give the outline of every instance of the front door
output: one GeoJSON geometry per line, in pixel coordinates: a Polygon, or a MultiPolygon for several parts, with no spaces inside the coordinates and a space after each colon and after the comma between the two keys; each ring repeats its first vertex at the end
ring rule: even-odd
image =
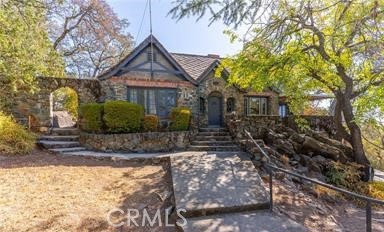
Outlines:
{"type": "Polygon", "coordinates": [[[217,96],[210,96],[208,99],[208,125],[211,126],[221,126],[222,122],[222,98],[217,96]]]}

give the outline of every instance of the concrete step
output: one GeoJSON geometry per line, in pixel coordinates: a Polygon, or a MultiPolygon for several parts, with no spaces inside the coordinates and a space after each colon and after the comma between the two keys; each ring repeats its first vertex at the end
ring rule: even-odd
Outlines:
{"type": "Polygon", "coordinates": [[[195,138],[195,140],[206,141],[232,141],[232,137],[228,135],[220,136],[211,136],[197,135],[195,138]]]}
{"type": "Polygon", "coordinates": [[[69,148],[60,148],[50,149],[48,150],[56,153],[63,154],[71,152],[77,152],[84,151],[87,149],[84,147],[73,147],[69,148]]]}
{"type": "Polygon", "coordinates": [[[235,145],[232,140],[226,141],[207,140],[195,140],[191,142],[191,145],[202,146],[235,146],[235,145]]]}
{"type": "Polygon", "coordinates": [[[171,157],[171,168],[176,210],[183,210],[182,215],[187,218],[205,216],[216,214],[230,213],[257,210],[269,209],[269,195],[262,183],[262,181],[252,162],[247,155],[241,152],[221,153],[212,152],[207,154],[200,154],[192,153],[189,156],[171,157]]]}
{"type": "Polygon", "coordinates": [[[55,141],[77,141],[79,140],[79,136],[77,135],[67,135],[63,136],[47,135],[46,136],[42,136],[41,135],[40,140],[55,141]]]}
{"type": "Polygon", "coordinates": [[[222,132],[218,131],[216,132],[200,132],[196,135],[199,136],[230,136],[229,132],[222,132]]]}
{"type": "Polygon", "coordinates": [[[66,148],[80,147],[80,143],[77,141],[55,141],[41,140],[37,142],[37,144],[46,149],[66,148]]]}
{"type": "Polygon", "coordinates": [[[240,149],[236,146],[233,145],[229,146],[225,146],[223,145],[219,146],[195,145],[190,145],[188,149],[188,150],[193,151],[239,151],[240,149]]]}
{"type": "MultiPolygon", "coordinates": [[[[245,232],[263,232],[267,231],[280,232],[302,232],[307,231],[304,226],[299,224],[288,218],[283,216],[279,216],[273,213],[267,212],[261,211],[263,212],[254,212],[234,213],[202,217],[188,218],[187,223],[183,226],[178,226],[180,231],[189,232],[224,232],[228,231],[245,232]]],[[[184,221],[179,219],[178,224],[181,225],[184,221]]]]}
{"type": "Polygon", "coordinates": [[[51,132],[51,135],[63,136],[72,135],[79,135],[80,133],[79,129],[75,128],[53,128],[51,132]]]}
{"type": "Polygon", "coordinates": [[[202,132],[228,132],[227,128],[199,128],[199,131],[202,132]]]}

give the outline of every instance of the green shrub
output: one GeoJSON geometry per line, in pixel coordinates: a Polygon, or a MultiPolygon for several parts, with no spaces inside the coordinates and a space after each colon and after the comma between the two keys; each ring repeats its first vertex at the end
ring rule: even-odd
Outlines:
{"type": "Polygon", "coordinates": [[[94,133],[101,132],[103,127],[102,115],[103,113],[103,104],[93,103],[87,103],[89,104],[85,104],[81,105],[79,110],[80,116],[80,128],[85,131],[94,133]]]}
{"type": "Polygon", "coordinates": [[[142,123],[144,115],[144,108],[140,105],[123,101],[107,101],[104,105],[104,114],[103,118],[108,131],[114,133],[124,133],[139,132],[142,127],[142,123]]]}
{"type": "Polygon", "coordinates": [[[159,118],[155,115],[145,115],[144,118],[143,123],[144,131],[156,131],[158,130],[159,122],[159,118]]]}
{"type": "Polygon", "coordinates": [[[35,135],[28,131],[22,126],[17,123],[12,117],[8,116],[1,112],[0,113],[0,153],[8,154],[13,155],[22,155],[30,153],[34,149],[35,145],[36,139],[35,135]]]}
{"type": "Polygon", "coordinates": [[[188,130],[189,125],[191,117],[191,111],[189,108],[185,107],[176,107],[171,110],[170,117],[171,122],[170,125],[169,129],[172,131],[183,131],[188,130]]]}

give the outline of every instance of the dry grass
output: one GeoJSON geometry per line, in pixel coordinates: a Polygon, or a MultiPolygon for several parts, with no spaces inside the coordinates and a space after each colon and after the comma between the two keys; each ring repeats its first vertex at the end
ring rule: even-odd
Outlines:
{"type": "MultiPolygon", "coordinates": [[[[159,198],[157,193],[172,192],[170,176],[167,164],[154,165],[121,161],[115,162],[108,160],[101,160],[77,157],[63,157],[35,151],[32,155],[20,157],[0,156],[0,231],[113,231],[106,221],[106,215],[108,211],[116,207],[123,209],[134,208],[144,205],[150,208],[166,208],[171,204],[170,200],[162,202],[159,198]]],[[[124,228],[124,231],[139,231],[139,228],[124,228]]]]}
{"type": "MultiPolygon", "coordinates": [[[[316,186],[300,185],[286,179],[280,180],[274,179],[274,212],[287,216],[293,220],[305,226],[310,232],[328,231],[326,232],[337,231],[365,231],[365,209],[359,207],[349,200],[343,197],[338,192],[321,187],[316,186]]],[[[384,231],[384,212],[382,208],[373,208],[373,231],[378,232],[384,231]]],[[[265,182],[266,188],[269,184],[265,182]]]]}

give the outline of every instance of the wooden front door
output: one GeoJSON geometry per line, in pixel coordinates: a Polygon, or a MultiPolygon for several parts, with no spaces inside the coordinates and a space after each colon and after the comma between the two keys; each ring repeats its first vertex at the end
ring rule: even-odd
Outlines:
{"type": "Polygon", "coordinates": [[[208,99],[208,125],[211,126],[221,126],[222,124],[222,98],[217,96],[210,96],[208,99]]]}

